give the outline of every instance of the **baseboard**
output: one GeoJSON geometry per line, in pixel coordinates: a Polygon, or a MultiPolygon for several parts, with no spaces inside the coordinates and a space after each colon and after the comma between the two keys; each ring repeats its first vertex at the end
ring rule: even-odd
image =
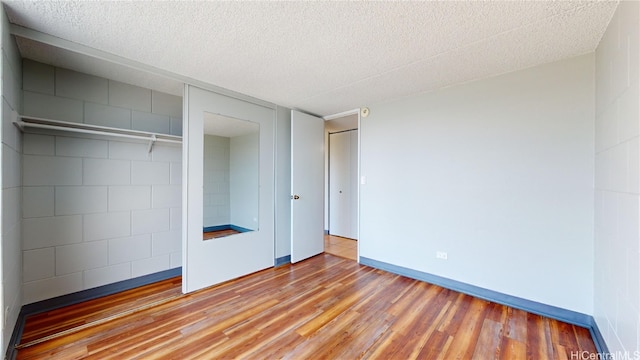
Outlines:
{"type": "Polygon", "coordinates": [[[589,315],[541,303],[483,288],[443,277],[419,271],[360,256],[360,264],[383,270],[400,275],[423,281],[479,298],[561,321],[583,327],[589,329],[599,354],[608,354],[608,349],[593,317],[589,315]]]}
{"type": "Polygon", "coordinates": [[[329,230],[324,230],[324,235],[329,235],[329,230]]]}
{"type": "Polygon", "coordinates": [[[122,281],[53,298],[40,301],[22,306],[9,343],[6,352],[5,359],[13,360],[17,354],[14,347],[19,344],[24,328],[26,317],[32,315],[83,302],[146,285],[178,276],[182,275],[182,268],[180,267],[122,281]]]}
{"type": "MultiPolygon", "coordinates": [[[[588,315],[497,292],[435,275],[360,256],[360,264],[376,268],[407,277],[427,282],[476,297],[558,320],[587,328],[590,332],[596,347],[598,354],[609,354],[607,345],[593,317],[588,315]]],[[[14,346],[18,345],[24,328],[25,320],[27,316],[86,301],[160,281],[181,275],[181,267],[98,287],[26,305],[22,307],[6,352],[5,359],[12,360],[17,356],[14,346]]],[[[290,263],[290,254],[275,259],[275,267],[290,263]]]]}
{"type": "Polygon", "coordinates": [[[234,225],[229,225],[230,229],[237,231],[241,233],[249,232],[253,231],[253,230],[246,228],[234,225]]]}
{"type": "Polygon", "coordinates": [[[287,264],[291,262],[291,255],[285,255],[287,256],[280,257],[275,259],[275,264],[274,266],[276,267],[287,264]]]}
{"type": "MultiPolygon", "coordinates": [[[[589,328],[591,335],[596,347],[598,354],[610,354],[608,347],[600,330],[594,318],[591,318],[591,325],[589,328]]],[[[608,358],[603,356],[602,358],[608,358]]]]}
{"type": "Polygon", "coordinates": [[[17,355],[16,347],[20,342],[24,328],[25,320],[25,316],[21,310],[18,316],[12,335],[7,346],[6,354],[4,359],[9,360],[15,360],[17,355]]]}
{"type": "Polygon", "coordinates": [[[226,224],[224,225],[209,226],[203,228],[203,232],[221,231],[226,230],[232,230],[237,231],[241,233],[253,231],[253,230],[246,228],[230,224],[226,224]]]}

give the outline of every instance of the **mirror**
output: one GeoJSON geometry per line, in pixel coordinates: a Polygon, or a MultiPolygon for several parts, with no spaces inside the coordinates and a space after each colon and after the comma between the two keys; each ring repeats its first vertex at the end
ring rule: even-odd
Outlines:
{"type": "Polygon", "coordinates": [[[203,240],[229,236],[246,232],[259,230],[259,135],[260,127],[258,123],[206,112],[204,112],[204,150],[203,159],[204,163],[203,194],[203,240]]]}

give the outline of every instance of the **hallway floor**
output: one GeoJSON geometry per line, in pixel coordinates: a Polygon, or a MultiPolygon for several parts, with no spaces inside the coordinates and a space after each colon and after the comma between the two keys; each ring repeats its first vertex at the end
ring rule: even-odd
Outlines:
{"type": "Polygon", "coordinates": [[[353,260],[357,260],[357,240],[341,237],[330,235],[325,235],[325,253],[331,254],[337,256],[353,260]]]}

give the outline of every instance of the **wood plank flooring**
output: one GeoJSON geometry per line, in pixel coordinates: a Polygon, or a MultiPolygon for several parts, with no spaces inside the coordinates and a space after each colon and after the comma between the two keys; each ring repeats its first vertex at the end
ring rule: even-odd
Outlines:
{"type": "Polygon", "coordinates": [[[88,301],[29,317],[26,322],[20,344],[27,344],[51,337],[62,332],[67,332],[93,325],[117,317],[125,315],[133,310],[155,305],[175,299],[182,295],[181,286],[181,277],[175,277],[151,285],[125,291],[105,297],[88,301]]]}
{"type": "Polygon", "coordinates": [[[241,232],[232,229],[229,229],[225,230],[220,230],[207,232],[203,232],[203,240],[209,240],[211,239],[224,237],[235,234],[239,234],[241,232]]]}
{"type": "Polygon", "coordinates": [[[22,343],[62,330],[69,331],[66,335],[20,349],[17,359],[328,359],[570,359],[572,351],[596,352],[595,347],[586,329],[482,300],[433,285],[360,265],[353,261],[326,253],[298,263],[269,269],[187,295],[175,296],[180,290],[180,277],[78,305],[33,316],[27,319],[22,343]],[[118,317],[117,311],[126,310],[127,303],[143,308],[118,317]],[[70,326],[88,324],[85,328],[75,332],[70,326]],[[93,325],[88,322],[101,318],[110,320],[93,325]],[[158,304],[158,296],[168,296],[158,304]]]}
{"type": "Polygon", "coordinates": [[[346,238],[330,235],[325,235],[324,242],[325,240],[324,252],[330,254],[338,256],[357,261],[357,240],[346,238]]]}

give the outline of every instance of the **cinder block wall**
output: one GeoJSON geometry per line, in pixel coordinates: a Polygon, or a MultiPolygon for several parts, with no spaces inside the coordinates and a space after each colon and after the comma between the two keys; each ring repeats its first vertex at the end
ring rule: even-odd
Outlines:
{"type": "Polygon", "coordinates": [[[618,358],[636,358],[640,347],[640,194],[640,29],[640,3],[631,1],[621,1],[596,51],[596,68],[595,171],[595,242],[594,317],[611,353],[618,358]]]}
{"type": "MultiPolygon", "coordinates": [[[[23,300],[25,304],[181,266],[181,166],[182,154],[180,145],[156,143],[151,154],[147,150],[147,142],[61,132],[25,133],[23,137],[23,242],[23,300]]],[[[180,97],[30,61],[23,60],[23,87],[24,115],[75,122],[177,135],[182,135],[182,101],[180,97]]]]}
{"type": "Polygon", "coordinates": [[[13,124],[13,111],[21,111],[21,61],[19,52],[14,39],[9,32],[9,22],[3,10],[0,16],[0,30],[2,34],[1,79],[2,87],[1,106],[2,114],[0,134],[1,139],[0,150],[1,155],[0,182],[1,217],[0,234],[1,274],[0,283],[0,326],[2,330],[0,338],[0,349],[4,353],[7,347],[19,314],[22,303],[21,290],[21,270],[22,266],[21,245],[21,161],[22,139],[20,132],[13,124]]]}
{"type": "Polygon", "coordinates": [[[50,66],[30,60],[24,60],[23,85],[24,115],[70,122],[86,123],[96,125],[177,135],[182,134],[182,101],[181,97],[163,93],[102,78],[50,66]]]}
{"type": "Polygon", "coordinates": [[[204,153],[209,155],[204,157],[204,175],[203,198],[203,223],[204,227],[230,224],[230,161],[229,157],[230,149],[230,139],[223,137],[212,135],[204,135],[204,153]]]}

